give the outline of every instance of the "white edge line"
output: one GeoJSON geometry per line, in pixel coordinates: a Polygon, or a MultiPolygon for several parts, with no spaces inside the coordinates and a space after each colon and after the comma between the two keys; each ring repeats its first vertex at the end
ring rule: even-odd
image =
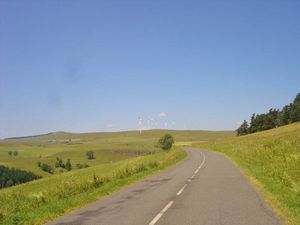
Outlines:
{"type": "Polygon", "coordinates": [[[170,201],[162,210],[159,214],[157,214],[155,218],[149,223],[149,225],[153,225],[156,224],[156,223],[167,210],[171,207],[174,202],[172,201],[170,201]]]}
{"type": "Polygon", "coordinates": [[[187,185],[186,183],[177,193],[176,195],[178,196],[183,192],[187,185]]]}

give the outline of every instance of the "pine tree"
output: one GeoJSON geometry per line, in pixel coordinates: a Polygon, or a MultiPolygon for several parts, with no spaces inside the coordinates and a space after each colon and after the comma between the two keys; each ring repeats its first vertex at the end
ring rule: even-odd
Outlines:
{"type": "Polygon", "coordinates": [[[290,108],[291,108],[290,111],[290,120],[291,122],[295,122],[300,121],[300,92],[295,98],[290,108]]]}
{"type": "Polygon", "coordinates": [[[245,135],[249,133],[249,128],[248,124],[246,120],[244,120],[240,127],[237,129],[237,136],[240,136],[245,135]]]}
{"type": "Polygon", "coordinates": [[[295,122],[300,121],[300,93],[298,93],[295,98],[293,102],[283,107],[282,110],[274,109],[271,108],[267,113],[259,114],[252,114],[250,122],[250,126],[246,129],[246,124],[244,122],[237,130],[237,135],[244,135],[247,129],[247,133],[254,133],[258,131],[261,131],[270,129],[295,122]]]}
{"type": "Polygon", "coordinates": [[[65,165],[65,169],[69,171],[72,170],[72,167],[70,159],[67,159],[67,161],[65,165]]]}

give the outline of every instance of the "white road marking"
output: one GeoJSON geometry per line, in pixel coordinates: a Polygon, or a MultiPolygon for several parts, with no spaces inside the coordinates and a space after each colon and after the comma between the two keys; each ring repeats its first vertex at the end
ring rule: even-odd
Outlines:
{"type": "MultiPolygon", "coordinates": [[[[205,155],[201,152],[201,153],[203,157],[203,159],[201,163],[194,173],[190,178],[189,180],[192,179],[194,178],[196,174],[197,174],[204,164],[206,159],[205,155]]],[[[191,181],[187,181],[189,182],[191,181]]]]}
{"type": "Polygon", "coordinates": [[[155,218],[149,223],[149,225],[153,225],[157,223],[157,222],[166,211],[171,207],[174,202],[172,201],[170,201],[162,210],[159,214],[157,214],[155,218]]]}
{"type": "Polygon", "coordinates": [[[202,162],[198,168],[198,170],[200,170],[204,164],[206,159],[205,154],[204,154],[201,152],[203,156],[203,158],[202,162]]]}
{"type": "MultiPolygon", "coordinates": [[[[150,225],[155,225],[157,222],[163,215],[172,205],[174,202],[175,201],[170,201],[161,211],[161,212],[157,214],[154,218],[149,224],[150,225]]],[[[188,182],[191,182],[191,178],[192,180],[195,176],[197,174],[204,164],[206,159],[204,154],[201,151],[201,153],[203,157],[203,159],[200,165],[194,173],[190,178],[189,180],[188,178],[188,182]]],[[[186,183],[177,193],[176,195],[178,196],[183,192],[187,185],[186,183]]]]}
{"type": "Polygon", "coordinates": [[[178,196],[182,193],[185,188],[186,188],[187,184],[185,184],[178,192],[176,195],[178,196]]]}

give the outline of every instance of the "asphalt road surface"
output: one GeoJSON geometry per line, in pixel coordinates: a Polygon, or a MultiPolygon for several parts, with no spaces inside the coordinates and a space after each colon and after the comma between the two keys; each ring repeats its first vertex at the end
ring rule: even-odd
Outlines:
{"type": "Polygon", "coordinates": [[[269,207],[241,173],[230,161],[220,154],[206,151],[195,150],[190,148],[184,148],[188,153],[188,157],[180,163],[149,178],[140,182],[136,183],[98,201],[67,215],[63,216],[47,224],[74,225],[273,225],[282,224],[269,207]]]}

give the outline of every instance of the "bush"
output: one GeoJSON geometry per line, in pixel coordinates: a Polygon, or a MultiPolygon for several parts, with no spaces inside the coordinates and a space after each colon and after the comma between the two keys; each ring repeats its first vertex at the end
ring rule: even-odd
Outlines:
{"type": "Polygon", "coordinates": [[[79,169],[86,168],[90,166],[84,163],[84,164],[77,163],[79,164],[76,164],[76,167],[79,169]]]}
{"type": "Polygon", "coordinates": [[[43,163],[39,162],[38,164],[40,168],[44,171],[48,173],[51,173],[52,175],[53,171],[53,170],[51,166],[45,163],[43,163]]]}
{"type": "Polygon", "coordinates": [[[62,159],[58,157],[56,159],[55,166],[56,168],[61,167],[61,168],[65,168],[65,164],[64,164],[62,159]]]}
{"type": "Polygon", "coordinates": [[[17,156],[18,154],[18,152],[16,151],[10,151],[7,153],[11,156],[17,156]]]}
{"type": "Polygon", "coordinates": [[[93,151],[89,151],[85,153],[87,154],[86,155],[89,160],[95,159],[95,156],[93,151]]]}
{"type": "Polygon", "coordinates": [[[173,139],[172,135],[168,134],[165,134],[164,136],[159,139],[159,145],[163,150],[167,150],[171,149],[174,143],[174,137],[173,139]]]}
{"type": "Polygon", "coordinates": [[[69,171],[72,170],[72,167],[70,159],[67,159],[66,166],[65,164],[65,169],[69,171]]]}

